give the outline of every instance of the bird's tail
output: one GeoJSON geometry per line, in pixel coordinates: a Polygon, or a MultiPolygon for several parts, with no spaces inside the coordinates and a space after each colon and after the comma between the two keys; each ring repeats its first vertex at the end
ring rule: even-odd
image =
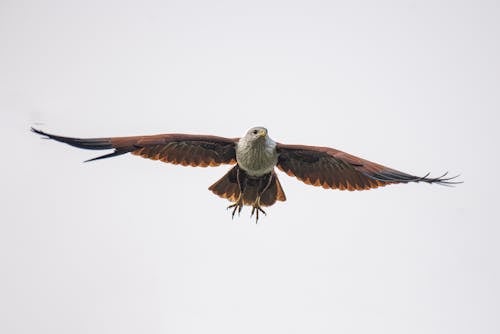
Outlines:
{"type": "Polygon", "coordinates": [[[235,166],[230,170],[219,180],[208,188],[215,194],[232,202],[237,202],[241,192],[238,183],[238,177],[243,190],[242,199],[244,205],[253,205],[257,198],[264,188],[264,192],[260,196],[260,206],[271,206],[277,201],[285,201],[286,197],[276,174],[273,170],[270,175],[268,175],[257,178],[249,176],[237,166],[235,166]]]}

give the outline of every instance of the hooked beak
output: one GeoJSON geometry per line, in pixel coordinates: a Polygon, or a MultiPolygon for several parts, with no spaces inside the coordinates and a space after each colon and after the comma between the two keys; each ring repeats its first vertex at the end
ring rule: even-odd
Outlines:
{"type": "Polygon", "coordinates": [[[265,137],[267,134],[267,130],[265,129],[261,129],[259,132],[259,137],[265,137]]]}

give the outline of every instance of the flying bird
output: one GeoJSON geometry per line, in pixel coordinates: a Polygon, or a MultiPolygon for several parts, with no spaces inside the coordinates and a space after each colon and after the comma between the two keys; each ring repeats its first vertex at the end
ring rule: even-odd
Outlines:
{"type": "Polygon", "coordinates": [[[273,205],[277,201],[285,201],[286,197],[275,171],[275,167],[307,184],[328,189],[351,190],[366,190],[391,184],[415,182],[434,183],[444,185],[457,184],[456,177],[447,177],[447,173],[434,178],[427,175],[420,177],[409,174],[351,155],[342,151],[327,147],[282,144],[271,139],[265,127],[252,127],[242,138],[230,138],[208,135],[175,134],[98,138],[76,138],[54,135],[34,128],[30,129],[39,135],[83,149],[100,150],[115,150],[110,153],[87,160],[93,161],[129,153],[150,159],[186,166],[218,166],[223,164],[234,165],[223,177],[209,187],[213,193],[232,202],[227,208],[232,210],[232,217],[246,205],[252,207],[251,216],[255,215],[257,223],[260,213],[267,214],[262,208],[273,205]]]}

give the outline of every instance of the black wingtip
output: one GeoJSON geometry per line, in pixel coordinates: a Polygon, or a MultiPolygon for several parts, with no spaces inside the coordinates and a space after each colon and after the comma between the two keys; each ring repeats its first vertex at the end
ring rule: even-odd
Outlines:
{"type": "Polygon", "coordinates": [[[446,176],[450,173],[448,171],[438,177],[433,177],[435,178],[427,177],[431,174],[429,173],[424,177],[420,179],[415,181],[416,182],[424,182],[433,184],[434,183],[441,185],[448,186],[452,186],[463,183],[463,181],[459,181],[456,179],[460,176],[459,174],[452,176],[446,176]]]}
{"type": "Polygon", "coordinates": [[[49,135],[44,132],[41,130],[39,130],[33,127],[31,127],[30,130],[35,133],[46,137],[49,138],[49,135]]]}
{"type": "MultiPolygon", "coordinates": [[[[44,137],[42,139],[50,139],[54,140],[71,145],[72,146],[84,149],[99,150],[114,149],[110,138],[89,138],[85,139],[81,138],[67,137],[50,134],[38,129],[31,127],[31,131],[44,137]]],[[[121,155],[129,152],[131,150],[123,149],[115,149],[113,152],[84,161],[87,162],[94,161],[102,159],[121,155]]]]}
{"type": "Polygon", "coordinates": [[[125,154],[129,152],[128,150],[116,150],[112,152],[111,153],[93,158],[89,159],[84,161],[84,163],[91,162],[103,159],[117,156],[125,154]]]}
{"type": "Polygon", "coordinates": [[[65,143],[72,146],[84,149],[99,150],[112,149],[114,148],[111,142],[111,138],[82,138],[68,137],[51,134],[35,128],[31,126],[31,131],[35,133],[43,136],[47,139],[52,139],[61,142],[65,143]]]}
{"type": "Polygon", "coordinates": [[[392,170],[390,171],[385,171],[368,176],[378,181],[392,183],[396,183],[423,182],[431,184],[437,184],[445,186],[455,186],[464,182],[456,179],[461,175],[450,176],[446,176],[450,173],[446,172],[438,177],[429,177],[430,173],[425,174],[425,175],[420,177],[392,170]]]}

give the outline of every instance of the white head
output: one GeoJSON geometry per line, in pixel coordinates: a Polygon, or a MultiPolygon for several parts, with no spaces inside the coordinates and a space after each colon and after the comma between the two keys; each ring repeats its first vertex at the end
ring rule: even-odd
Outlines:
{"type": "Polygon", "coordinates": [[[254,127],[248,130],[245,136],[245,139],[248,141],[265,140],[266,137],[268,132],[266,128],[258,126],[259,127],[254,127]]]}

